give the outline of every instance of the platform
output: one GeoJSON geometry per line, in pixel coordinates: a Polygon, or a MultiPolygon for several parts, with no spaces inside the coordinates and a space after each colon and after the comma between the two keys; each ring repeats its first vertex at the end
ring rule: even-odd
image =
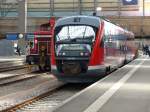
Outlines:
{"type": "Polygon", "coordinates": [[[79,93],[67,100],[63,102],[63,104],[58,107],[54,112],[150,112],[150,58],[145,56],[137,59],[133,61],[127,65],[119,69],[111,74],[105,78],[95,83],[79,93]]]}

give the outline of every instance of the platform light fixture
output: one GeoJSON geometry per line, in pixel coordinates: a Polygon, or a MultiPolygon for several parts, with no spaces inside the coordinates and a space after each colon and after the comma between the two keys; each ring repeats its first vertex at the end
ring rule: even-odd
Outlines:
{"type": "Polygon", "coordinates": [[[18,35],[19,39],[21,39],[25,36],[21,33],[18,35]]]}
{"type": "Polygon", "coordinates": [[[101,14],[102,8],[103,7],[97,7],[96,10],[96,15],[99,16],[101,15],[100,12],[101,14]]]}
{"type": "Polygon", "coordinates": [[[97,6],[96,11],[102,11],[102,7],[98,7],[97,6]]]}
{"type": "Polygon", "coordinates": [[[133,0],[126,0],[127,2],[131,2],[133,0]]]}
{"type": "Polygon", "coordinates": [[[138,4],[138,0],[122,0],[124,6],[125,5],[137,5],[138,4]]]}

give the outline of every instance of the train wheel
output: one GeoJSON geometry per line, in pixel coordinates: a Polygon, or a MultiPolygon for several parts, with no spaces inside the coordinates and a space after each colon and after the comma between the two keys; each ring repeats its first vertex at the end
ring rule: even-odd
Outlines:
{"type": "Polygon", "coordinates": [[[49,65],[45,65],[44,68],[45,71],[51,71],[51,67],[49,65]]]}
{"type": "Polygon", "coordinates": [[[139,56],[139,51],[137,50],[135,54],[134,59],[138,58],[139,56]]]}
{"type": "Polygon", "coordinates": [[[39,64],[39,69],[40,71],[44,71],[44,68],[40,65],[39,64]]]}
{"type": "Polygon", "coordinates": [[[110,66],[106,67],[106,73],[108,73],[112,70],[111,69],[110,66]]]}
{"type": "Polygon", "coordinates": [[[125,58],[124,63],[123,65],[127,64],[127,60],[125,58]]]}
{"type": "Polygon", "coordinates": [[[26,62],[30,65],[31,65],[31,61],[26,62]]]}

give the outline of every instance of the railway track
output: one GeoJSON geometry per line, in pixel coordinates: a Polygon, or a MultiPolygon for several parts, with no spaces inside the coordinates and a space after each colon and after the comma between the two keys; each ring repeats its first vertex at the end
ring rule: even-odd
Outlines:
{"type": "Polygon", "coordinates": [[[27,67],[24,62],[24,60],[20,60],[16,61],[10,61],[0,62],[0,66],[1,64],[0,68],[0,72],[8,71],[13,70],[24,68],[28,68],[27,67]]]}
{"type": "Polygon", "coordinates": [[[32,71],[28,71],[24,68],[27,68],[27,66],[23,65],[23,61],[21,60],[17,61],[19,62],[7,61],[9,62],[5,61],[7,62],[2,62],[0,63],[4,63],[2,67],[0,67],[0,73],[1,71],[0,76],[0,86],[6,86],[6,85],[21,81],[30,79],[36,77],[40,76],[39,74],[35,74],[40,71],[34,71],[36,70],[32,71]],[[11,63],[12,65],[12,63],[16,65],[14,66],[10,66],[11,63]],[[6,67],[6,65],[9,65],[9,67],[6,67]],[[22,65],[17,65],[18,63],[22,65]]]}
{"type": "Polygon", "coordinates": [[[0,87],[3,86],[7,86],[7,85],[15,83],[26,80],[38,77],[44,74],[37,74],[34,72],[32,72],[32,75],[29,71],[28,73],[23,73],[11,76],[4,77],[0,78],[0,87]],[[34,73],[34,74],[33,75],[33,73],[34,73]]]}
{"type": "Polygon", "coordinates": [[[62,84],[61,86],[57,87],[54,89],[46,93],[34,98],[24,102],[15,106],[2,111],[3,112],[52,112],[56,107],[57,106],[67,99],[72,96],[78,92],[82,90],[86,87],[90,85],[91,84],[62,84]]]}
{"type": "Polygon", "coordinates": [[[38,96],[50,90],[52,90],[62,85],[62,83],[57,81],[50,73],[45,73],[33,72],[28,74],[26,73],[18,74],[14,76],[9,76],[0,78],[0,111],[2,111],[4,109],[8,108],[17,104],[25,101],[25,100],[32,99],[34,95],[35,96],[38,96]],[[7,103],[2,103],[5,102],[7,103]]]}

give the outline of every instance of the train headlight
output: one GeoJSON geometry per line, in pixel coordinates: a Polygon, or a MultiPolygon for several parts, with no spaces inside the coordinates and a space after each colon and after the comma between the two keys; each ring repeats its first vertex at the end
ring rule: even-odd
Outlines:
{"type": "Polygon", "coordinates": [[[64,52],[61,54],[64,56],[67,54],[64,52]]]}
{"type": "Polygon", "coordinates": [[[81,56],[89,56],[89,53],[87,52],[83,53],[85,52],[81,52],[80,55],[81,56]]]}
{"type": "Polygon", "coordinates": [[[58,56],[61,56],[61,53],[58,53],[58,56]]]}
{"type": "Polygon", "coordinates": [[[89,56],[89,53],[85,52],[87,53],[84,53],[85,56],[89,56]]]}
{"type": "Polygon", "coordinates": [[[65,52],[62,52],[58,53],[58,56],[65,56],[67,54],[65,52]]]}
{"type": "Polygon", "coordinates": [[[82,56],[85,54],[82,52],[79,54],[82,56]]]}

